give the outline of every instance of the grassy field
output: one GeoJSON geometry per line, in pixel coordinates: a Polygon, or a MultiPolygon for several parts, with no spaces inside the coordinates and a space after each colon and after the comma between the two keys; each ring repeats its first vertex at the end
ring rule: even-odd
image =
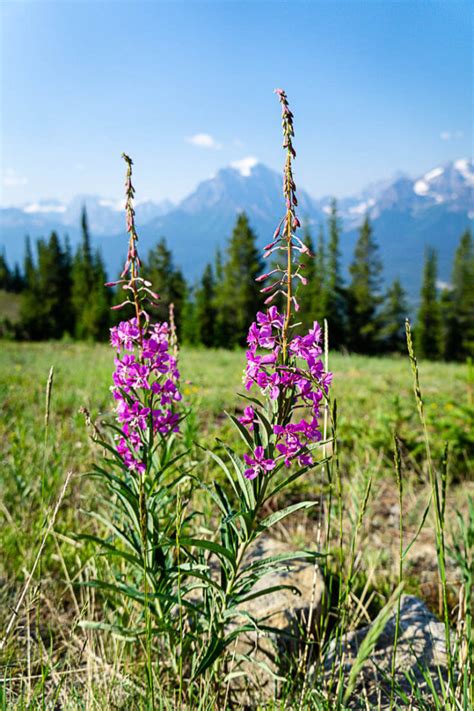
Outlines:
{"type": "MultiPolygon", "coordinates": [[[[50,511],[70,470],[73,474],[37,570],[3,660],[2,676],[19,679],[29,676],[27,694],[37,699],[37,682],[32,681],[39,655],[57,675],[82,665],[84,647],[88,643],[87,674],[97,664],[114,664],[118,657],[112,646],[105,649],[101,638],[79,630],[78,621],[101,603],[75,586],[91,574],[91,568],[106,565],[95,558],[91,549],[75,540],[75,535],[92,527],[89,511],[97,509],[99,493],[86,475],[94,456],[81,408],[86,407],[97,424],[111,413],[109,389],[114,354],[107,345],[62,343],[22,344],[3,342],[0,349],[0,381],[2,464],[0,479],[0,628],[4,628],[34,561],[50,511]],[[48,419],[45,423],[46,385],[51,366],[54,370],[48,419]]],[[[417,417],[408,358],[379,359],[331,354],[329,367],[335,372],[334,395],[337,400],[340,459],[350,526],[352,504],[369,472],[374,480],[360,539],[359,588],[365,596],[367,610],[375,613],[396,579],[397,519],[397,495],[393,464],[392,433],[400,436],[405,494],[404,519],[408,535],[417,528],[429,496],[422,430],[417,417]]],[[[473,378],[466,365],[421,363],[420,374],[435,465],[440,466],[445,442],[449,442],[449,489],[447,507],[448,533],[454,523],[454,510],[466,511],[468,493],[473,492],[472,469],[474,438],[472,431],[473,401],[473,378]]],[[[236,393],[240,392],[244,353],[183,349],[180,356],[185,399],[194,411],[183,431],[188,446],[213,444],[215,437],[234,438],[223,412],[243,408],[236,393]]],[[[432,564],[435,556],[432,531],[429,520],[407,560],[407,591],[417,592],[437,612],[439,608],[439,588],[432,564]]],[[[108,680],[104,665],[97,679],[87,687],[98,709],[108,680]]],[[[312,536],[312,519],[299,517],[287,534],[297,539],[312,536]]],[[[194,448],[197,474],[208,481],[215,474],[202,450],[194,448]]],[[[321,482],[311,473],[299,487],[316,496],[321,492],[321,482]]],[[[67,692],[71,708],[88,707],[74,702],[74,691],[67,692]]]]}

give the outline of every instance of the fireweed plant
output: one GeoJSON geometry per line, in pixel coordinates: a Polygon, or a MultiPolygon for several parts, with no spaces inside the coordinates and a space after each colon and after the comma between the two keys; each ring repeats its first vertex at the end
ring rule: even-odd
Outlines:
{"type": "MultiPolygon", "coordinates": [[[[95,515],[111,534],[105,540],[94,536],[81,536],[100,545],[112,560],[120,560],[123,568],[116,573],[114,582],[96,580],[90,583],[112,599],[115,616],[113,625],[90,623],[85,625],[111,630],[129,639],[145,640],[146,648],[148,689],[153,694],[152,639],[158,635],[171,651],[177,646],[177,626],[172,622],[179,595],[186,591],[181,587],[176,562],[176,547],[177,527],[187,524],[176,504],[180,496],[176,490],[188,478],[180,465],[186,451],[176,451],[176,439],[182,416],[179,409],[181,400],[180,379],[177,363],[178,350],[174,323],[152,323],[146,308],[160,297],[152,291],[150,283],[141,277],[133,205],[132,160],[124,154],[126,166],[126,221],[129,238],[127,258],[120,279],[105,286],[120,287],[127,297],[113,309],[131,308],[133,316],[111,329],[110,342],[116,353],[111,391],[115,406],[115,421],[108,424],[109,437],[94,436],[106,453],[103,462],[95,467],[95,475],[101,479],[107,490],[106,507],[107,515],[95,515]],[[140,617],[133,625],[129,607],[139,602],[140,617]]],[[[174,660],[174,653],[167,656],[174,660]]]]}
{"type": "MultiPolygon", "coordinates": [[[[266,258],[276,252],[284,258],[284,265],[258,277],[257,282],[271,282],[262,288],[267,309],[258,313],[248,332],[244,381],[247,405],[241,417],[230,416],[247,449],[242,458],[223,442],[228,461],[211,452],[213,458],[223,470],[230,484],[229,492],[216,484],[212,495],[221,512],[219,531],[220,541],[190,540],[188,544],[211,551],[219,560],[219,581],[202,567],[202,557],[195,559],[200,568],[196,573],[204,583],[203,617],[208,620],[208,645],[203,649],[195,676],[211,667],[227,647],[243,633],[257,630],[270,633],[271,628],[245,611],[245,602],[289,586],[283,585],[254,589],[257,581],[268,573],[284,567],[287,562],[296,558],[316,559],[320,552],[298,551],[256,560],[252,558],[251,547],[257,538],[293,512],[313,506],[316,501],[302,501],[264,516],[264,506],[283,489],[324,460],[316,460],[315,451],[323,445],[320,418],[327,401],[332,374],[325,371],[321,356],[321,328],[316,322],[304,336],[295,333],[297,311],[296,286],[307,284],[298,258],[309,250],[295,234],[300,223],[296,214],[297,200],[291,162],[295,159],[293,119],[285,91],[276,89],[282,109],[283,145],[286,152],[283,187],[286,211],[264,253],[266,258]],[[283,296],[285,307],[282,314],[272,302],[283,296]]],[[[236,661],[249,658],[234,651],[232,658],[236,661]]]]}

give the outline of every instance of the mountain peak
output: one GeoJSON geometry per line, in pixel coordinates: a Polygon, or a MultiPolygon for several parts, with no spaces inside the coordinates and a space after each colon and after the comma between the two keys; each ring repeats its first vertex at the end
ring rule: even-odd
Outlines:
{"type": "Polygon", "coordinates": [[[252,171],[259,163],[258,159],[253,156],[249,156],[242,159],[235,161],[230,164],[230,167],[239,172],[242,177],[251,177],[252,171]]]}

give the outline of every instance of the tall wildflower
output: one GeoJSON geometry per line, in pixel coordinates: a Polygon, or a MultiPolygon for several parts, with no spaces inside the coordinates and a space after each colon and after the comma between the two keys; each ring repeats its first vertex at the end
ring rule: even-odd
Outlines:
{"type": "Polygon", "coordinates": [[[228,494],[216,483],[215,498],[222,515],[219,527],[220,543],[194,538],[189,542],[203,554],[209,550],[219,558],[219,593],[211,572],[205,574],[199,569],[191,570],[206,590],[200,618],[208,627],[209,644],[203,649],[195,675],[202,674],[239,635],[268,624],[268,620],[256,618],[244,608],[245,603],[287,586],[257,585],[268,573],[280,569],[296,557],[315,561],[321,554],[315,551],[294,551],[250,562],[247,553],[258,537],[271,531],[272,527],[295,511],[310,508],[316,501],[303,501],[275,510],[275,496],[309,469],[322,462],[313,462],[313,452],[322,438],[319,422],[320,410],[327,396],[332,374],[325,372],[321,357],[321,330],[316,321],[306,335],[293,335],[298,305],[295,296],[297,282],[305,284],[300,257],[309,250],[295,234],[300,224],[296,213],[297,199],[291,164],[295,157],[293,119],[285,92],[279,89],[286,156],[283,187],[286,209],[269,245],[265,247],[265,258],[277,251],[284,257],[284,264],[256,278],[259,283],[269,283],[261,288],[266,297],[266,310],[258,312],[248,331],[244,381],[247,391],[259,390],[261,396],[256,398],[253,391],[247,398],[248,404],[240,418],[231,417],[247,447],[242,460],[230,446],[222,443],[232,465],[211,453],[232,486],[228,494]],[[282,314],[273,302],[278,293],[283,296],[285,307],[282,314]],[[267,504],[272,499],[272,513],[266,516],[267,504]],[[286,467],[294,467],[290,474],[281,476],[286,467]]]}
{"type": "MultiPolygon", "coordinates": [[[[292,335],[295,313],[299,309],[295,294],[297,284],[306,285],[307,281],[302,272],[303,266],[299,260],[302,254],[308,254],[308,248],[295,232],[301,225],[296,213],[298,204],[292,166],[296,154],[293,144],[294,133],[293,118],[285,91],[276,89],[282,110],[283,146],[286,151],[283,185],[286,212],[275,230],[272,241],[265,247],[264,258],[278,251],[284,256],[284,266],[279,266],[258,277],[257,282],[271,282],[261,289],[266,296],[267,311],[256,313],[256,321],[251,324],[247,339],[248,347],[244,383],[248,392],[256,386],[269,402],[273,435],[265,451],[259,441],[251,456],[245,453],[244,458],[247,465],[245,476],[251,480],[270,471],[282,460],[287,468],[296,460],[300,466],[310,466],[313,462],[309,447],[322,439],[319,423],[321,401],[327,396],[333,373],[325,372],[321,356],[322,331],[316,320],[306,335],[292,335]],[[283,314],[271,303],[279,293],[283,297],[285,308],[283,314]]],[[[262,426],[262,414],[249,405],[239,421],[258,438],[258,428],[262,426]]]]}
{"type": "Polygon", "coordinates": [[[160,297],[151,290],[151,283],[140,277],[141,264],[137,248],[138,237],[135,225],[135,211],[133,205],[135,191],[132,182],[132,159],[126,155],[122,154],[127,166],[125,186],[126,200],[125,206],[127,231],[129,235],[128,251],[124,268],[118,281],[109,283],[108,287],[118,285],[126,292],[126,300],[112,308],[121,309],[131,305],[135,316],[111,329],[110,343],[117,351],[113,381],[112,393],[116,403],[116,415],[122,433],[116,435],[116,450],[128,469],[139,474],[144,474],[149,466],[153,452],[152,441],[155,436],[164,437],[173,431],[178,431],[179,415],[176,411],[176,404],[181,398],[175,346],[169,342],[174,333],[166,322],[152,324],[146,309],[147,304],[153,305],[160,297]]]}

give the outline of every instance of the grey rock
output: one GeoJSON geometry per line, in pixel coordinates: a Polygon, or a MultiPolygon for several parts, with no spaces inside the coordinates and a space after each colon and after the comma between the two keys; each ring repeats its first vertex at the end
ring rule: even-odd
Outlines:
{"type": "MultiPolygon", "coordinates": [[[[399,634],[395,662],[395,682],[411,701],[413,710],[417,708],[417,696],[414,691],[429,705],[432,693],[424,673],[428,673],[437,692],[441,690],[440,676],[446,680],[447,661],[444,625],[429,610],[423,601],[412,595],[402,595],[401,600],[399,634]]],[[[373,708],[388,708],[390,689],[391,672],[396,624],[396,612],[393,612],[376,642],[372,653],[366,661],[364,665],[349,704],[350,708],[366,708],[366,698],[373,708]]],[[[331,645],[325,659],[325,666],[327,677],[332,672],[337,679],[340,664],[342,659],[344,678],[347,678],[354,664],[361,645],[372,626],[368,625],[344,636],[342,643],[342,652],[336,649],[335,640],[331,645]]],[[[400,697],[395,696],[395,702],[397,709],[405,706],[400,697]]]]}

